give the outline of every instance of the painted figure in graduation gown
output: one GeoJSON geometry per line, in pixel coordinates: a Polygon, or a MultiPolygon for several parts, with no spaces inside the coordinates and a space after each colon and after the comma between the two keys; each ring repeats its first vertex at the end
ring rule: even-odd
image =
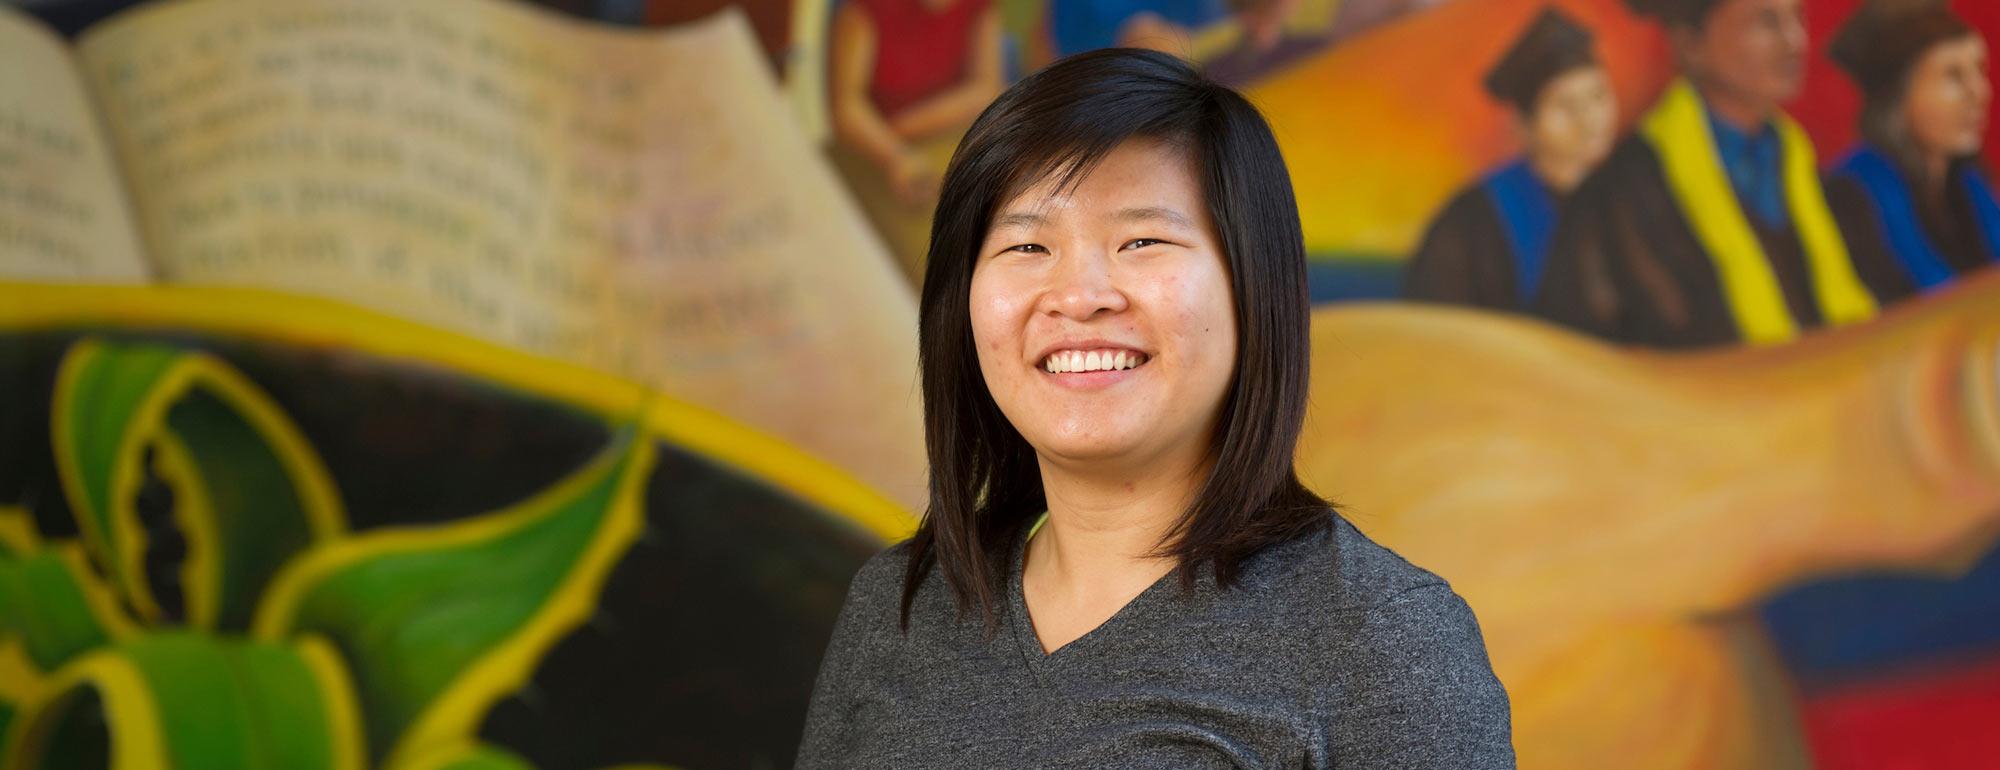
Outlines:
{"type": "Polygon", "coordinates": [[[1954,14],[1943,0],[1871,0],[1844,25],[1830,48],[1835,62],[1854,79],[1864,95],[1859,147],[1836,165],[1826,184],[1828,199],[1847,241],[1860,276],[1881,303],[1893,302],[1948,285],[1958,276],[1995,265],[2000,258],[2000,206],[1978,158],[1991,104],[1991,89],[1985,71],[1988,47],[1977,31],[1954,14]]]}
{"type": "Polygon", "coordinates": [[[1617,342],[1664,348],[1787,342],[1809,328],[1862,321],[1875,315],[1877,303],[1858,277],[1821,189],[1814,148],[1802,130],[1778,108],[1802,87],[1807,48],[1803,0],[1626,0],[1635,10],[1665,23],[1682,77],[1670,85],[1647,115],[1573,195],[1555,235],[1535,309],[1544,318],[1617,342]]]}
{"type": "Polygon", "coordinates": [[[1487,75],[1484,85],[1491,95],[1514,109],[1525,145],[1525,154],[1458,193],[1435,219],[1405,271],[1404,297],[1510,311],[1525,310],[1540,280],[1544,259],[1563,199],[1607,155],[1616,133],[1616,100],[1608,77],[1594,51],[1590,32],[1553,7],[1539,14],[1487,75]]]}

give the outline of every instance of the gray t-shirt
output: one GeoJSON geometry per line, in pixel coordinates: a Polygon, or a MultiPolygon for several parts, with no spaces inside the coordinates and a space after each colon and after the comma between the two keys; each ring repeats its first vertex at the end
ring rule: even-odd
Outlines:
{"type": "Polygon", "coordinates": [[[1313,768],[1429,768],[1471,770],[1514,767],[1508,694],[1492,672],[1475,615],[1445,581],[1370,540],[1331,511],[1331,526],[1257,552],[1245,561],[1237,587],[1221,592],[1204,568],[1193,593],[1183,593],[1171,571],[1091,632],[1044,656],[1024,604],[1020,574],[1024,537],[1015,538],[998,634],[985,639],[977,612],[959,618],[948,587],[934,568],[917,590],[907,637],[898,629],[898,607],[907,540],[871,557],[853,581],[815,683],[797,768],[1313,768]]]}

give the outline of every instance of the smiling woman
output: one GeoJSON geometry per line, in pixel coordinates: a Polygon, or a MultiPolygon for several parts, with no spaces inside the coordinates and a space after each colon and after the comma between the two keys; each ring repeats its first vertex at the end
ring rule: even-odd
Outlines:
{"type": "Polygon", "coordinates": [[[934,220],[919,327],[931,501],[916,535],[874,556],[854,579],[818,676],[798,767],[1512,768],[1508,697],[1491,671],[1476,618],[1445,581],[1372,542],[1299,482],[1292,466],[1306,405],[1309,318],[1302,236],[1288,175],[1268,125],[1247,101],[1166,54],[1111,48],[1065,59],[1011,87],[979,117],[952,158],[934,220]]]}

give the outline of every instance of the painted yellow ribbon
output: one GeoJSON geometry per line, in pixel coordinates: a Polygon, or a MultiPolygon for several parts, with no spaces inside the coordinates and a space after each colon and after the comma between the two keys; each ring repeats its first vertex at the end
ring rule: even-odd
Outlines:
{"type": "MultiPolygon", "coordinates": [[[[1798,323],[1787,309],[1772,266],[1726,178],[1700,98],[1684,79],[1671,85],[1639,128],[1659,154],[1669,187],[1717,270],[1722,290],[1743,339],[1755,345],[1787,342],[1798,336],[1798,323]]],[[[1806,252],[1815,300],[1828,326],[1866,321],[1877,313],[1877,302],[1860,281],[1820,186],[1815,155],[1810,141],[1796,123],[1780,112],[1773,119],[1783,148],[1782,169],[1788,210],[1806,252]]]]}

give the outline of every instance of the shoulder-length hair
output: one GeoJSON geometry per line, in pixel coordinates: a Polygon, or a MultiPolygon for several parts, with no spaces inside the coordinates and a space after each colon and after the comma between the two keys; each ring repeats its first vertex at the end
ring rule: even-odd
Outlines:
{"type": "Polygon", "coordinates": [[[1222,588],[1233,587],[1242,560],[1267,544],[1289,540],[1327,522],[1330,505],[1299,483],[1293,458],[1307,402],[1310,317],[1302,232],[1290,179],[1275,138],[1259,112],[1239,94],[1200,75],[1188,64],[1167,54],[1135,49],[1102,49],[1065,58],[1022,80],[1001,95],[976,119],[949,162],[935,213],[920,304],[919,357],[929,471],[929,506],[909,545],[901,607],[901,627],[907,632],[913,597],[932,565],[939,567],[954,593],[961,616],[977,607],[992,634],[1013,540],[1047,507],[1035,451],[998,408],[981,375],[968,311],[973,266],[997,206],[1054,174],[1058,191],[1075,184],[1113,148],[1134,137],[1161,140],[1191,152],[1228,266],[1239,334],[1234,381],[1225,393],[1211,445],[1212,471],[1153,553],[1176,558],[1181,588],[1192,589],[1199,566],[1209,565],[1222,588]]]}
{"type": "MultiPolygon", "coordinates": [[[[1907,124],[1904,109],[1918,65],[1931,48],[1980,33],[1944,4],[1929,5],[1866,5],[1842,26],[1829,45],[1828,53],[1861,90],[1863,101],[1856,120],[1860,138],[1893,158],[1914,181],[1925,173],[1924,154],[1907,124]]],[[[1954,163],[1977,159],[1953,158],[1954,163]]]]}

